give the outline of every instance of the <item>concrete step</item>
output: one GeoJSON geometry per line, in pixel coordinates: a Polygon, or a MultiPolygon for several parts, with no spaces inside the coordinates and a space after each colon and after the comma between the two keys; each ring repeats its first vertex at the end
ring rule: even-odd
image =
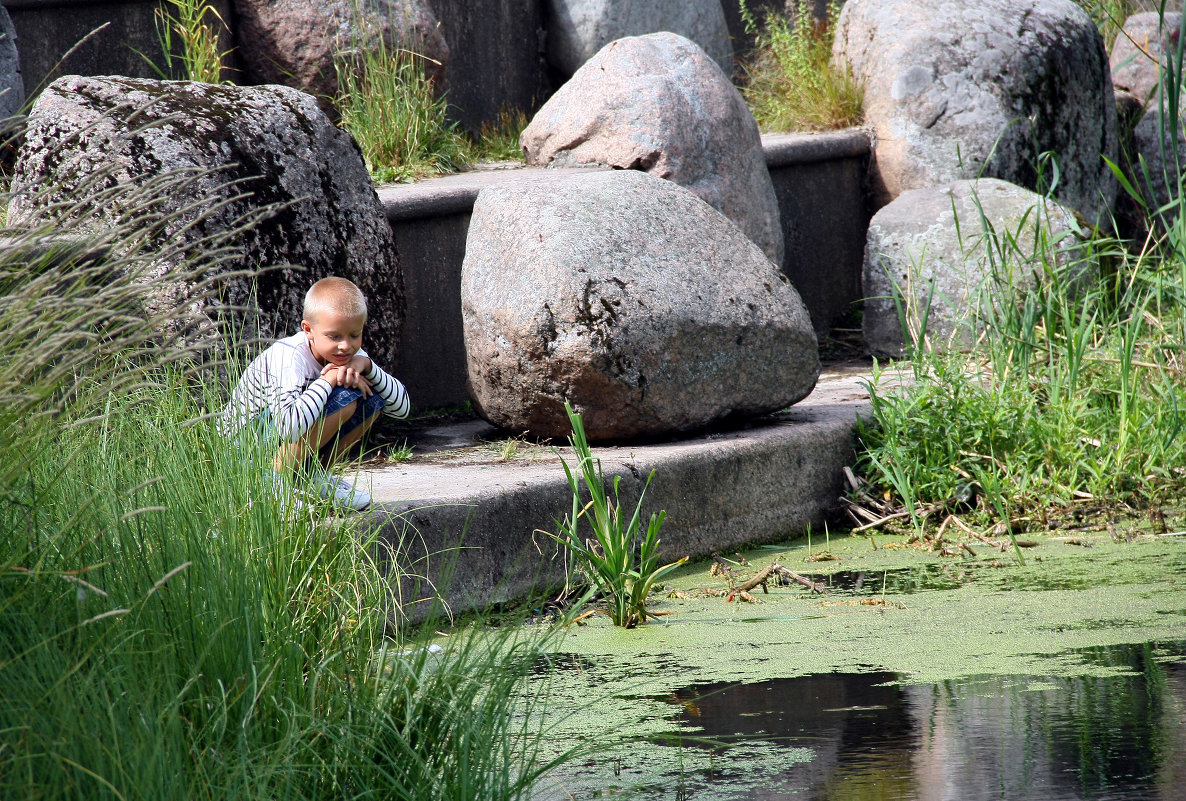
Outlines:
{"type": "MultiPolygon", "coordinates": [[[[556,521],[571,510],[572,498],[559,458],[574,466],[570,449],[517,440],[476,418],[408,431],[415,455],[406,463],[365,465],[357,480],[375,496],[365,524],[379,537],[403,616],[421,618],[437,586],[452,612],[477,609],[526,597],[535,591],[561,586],[565,575],[564,559],[545,531],[558,531],[556,521]]],[[[644,518],[659,509],[668,512],[660,537],[664,558],[695,557],[793,537],[820,526],[834,514],[843,488],[843,467],[852,464],[857,417],[868,412],[867,363],[827,366],[813,394],[784,412],[683,439],[593,448],[608,480],[619,476],[623,506],[631,512],[649,473],[656,471],[644,505],[644,518]]]]}

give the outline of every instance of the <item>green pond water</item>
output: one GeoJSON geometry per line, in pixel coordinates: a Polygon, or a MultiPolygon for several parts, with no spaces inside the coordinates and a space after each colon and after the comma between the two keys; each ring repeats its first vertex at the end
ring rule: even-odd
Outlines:
{"type": "Polygon", "coordinates": [[[888,538],[833,537],[826,547],[836,561],[808,562],[806,547],[763,548],[746,554],[751,565],[736,568],[739,582],[773,560],[825,584],[827,594],[812,594],[800,584],[753,591],[758,603],[732,602],[700,592],[729,586],[704,563],[686,568],[668,584],[683,597],[652,596],[652,611],[671,613],[635,630],[617,629],[601,616],[563,631],[555,658],[538,672],[538,688],[546,697],[550,741],[561,747],[583,742],[592,751],[555,774],[540,790],[543,798],[768,799],[1026,799],[1186,799],[1186,537],[1142,536],[1121,544],[1102,534],[1068,539],[1038,536],[1022,567],[1015,556],[972,543],[978,555],[946,559],[888,538]]]}

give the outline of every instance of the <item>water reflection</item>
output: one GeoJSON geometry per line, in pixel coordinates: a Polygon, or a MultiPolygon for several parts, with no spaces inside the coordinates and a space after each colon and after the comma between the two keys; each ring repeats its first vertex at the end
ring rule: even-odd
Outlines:
{"type": "Polygon", "coordinates": [[[917,799],[921,801],[977,801],[981,799],[1058,800],[1181,799],[1186,797],[1186,666],[1170,659],[1184,654],[1184,643],[1161,647],[1150,643],[1078,652],[1089,665],[1123,669],[1122,674],[1103,677],[990,676],[928,685],[896,685],[892,673],[828,674],[736,686],[702,685],[679,690],[672,699],[684,705],[683,716],[712,736],[775,737],[786,746],[811,746],[813,761],[795,765],[763,786],[721,796],[719,783],[703,797],[770,799],[782,798],[845,799],[917,799]]]}
{"type": "MultiPolygon", "coordinates": [[[[596,796],[696,799],[816,799],[820,801],[985,801],[996,798],[1011,801],[1178,801],[1186,795],[1186,643],[1121,646],[1074,652],[1079,661],[1099,670],[1099,676],[987,676],[923,685],[900,684],[901,677],[887,673],[825,674],[742,685],[697,684],[675,691],[667,700],[680,707],[677,715],[683,727],[726,743],[718,746],[681,744],[679,771],[662,770],[643,788],[591,793],[596,796]],[[697,768],[710,756],[711,769],[697,768]],[[780,760],[779,751],[797,756],[780,760]]],[[[675,760],[649,755],[648,761],[671,763],[675,760]]]]}

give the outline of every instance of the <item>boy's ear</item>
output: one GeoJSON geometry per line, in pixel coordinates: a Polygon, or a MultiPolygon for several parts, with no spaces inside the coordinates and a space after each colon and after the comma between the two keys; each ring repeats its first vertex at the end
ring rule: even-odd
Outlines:
{"type": "Polygon", "coordinates": [[[302,320],[301,325],[302,330],[307,334],[311,333],[311,325],[308,320],[302,320]]]}

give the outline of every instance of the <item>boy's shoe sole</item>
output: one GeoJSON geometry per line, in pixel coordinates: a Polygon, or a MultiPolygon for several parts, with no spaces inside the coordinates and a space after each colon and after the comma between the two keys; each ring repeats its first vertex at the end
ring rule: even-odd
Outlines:
{"type": "Polygon", "coordinates": [[[321,472],[313,477],[310,488],[320,497],[329,501],[334,506],[338,508],[355,511],[365,510],[373,502],[370,494],[356,487],[344,479],[335,476],[327,472],[321,472]]]}

